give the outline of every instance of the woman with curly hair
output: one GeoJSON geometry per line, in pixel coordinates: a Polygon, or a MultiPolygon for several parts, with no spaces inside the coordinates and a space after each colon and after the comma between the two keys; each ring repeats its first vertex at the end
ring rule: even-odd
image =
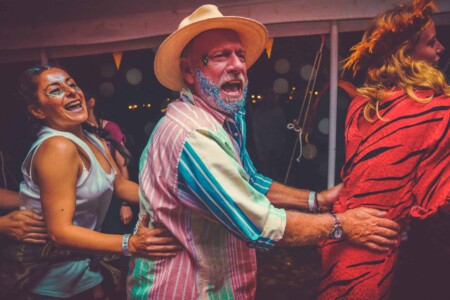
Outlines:
{"type": "MultiPolygon", "coordinates": [[[[450,86],[446,83],[444,75],[435,67],[444,48],[437,39],[431,13],[436,8],[433,2],[428,0],[414,0],[412,4],[402,4],[380,14],[373,19],[360,42],[352,48],[353,52],[346,62],[346,68],[353,70],[354,74],[366,74],[364,84],[357,89],[358,95],[350,105],[346,120],[346,161],[341,174],[344,186],[333,210],[338,213],[358,207],[369,207],[387,211],[387,217],[396,221],[404,228],[412,217],[422,219],[432,216],[449,205],[450,175],[450,86]]],[[[323,263],[323,276],[319,291],[319,299],[384,299],[389,298],[400,242],[400,238],[396,247],[389,250],[376,252],[362,248],[348,240],[333,235],[320,245],[323,263]]]]}

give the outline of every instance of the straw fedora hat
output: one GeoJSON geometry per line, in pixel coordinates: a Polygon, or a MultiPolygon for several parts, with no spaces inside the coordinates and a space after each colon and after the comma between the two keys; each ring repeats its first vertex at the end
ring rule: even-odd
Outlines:
{"type": "Polygon", "coordinates": [[[239,36],[241,43],[246,51],[246,64],[248,68],[258,59],[264,49],[268,34],[267,30],[264,25],[252,19],[235,16],[223,16],[215,5],[208,4],[201,6],[181,22],[177,30],[164,40],[157,51],[154,63],[154,71],[160,83],[171,90],[177,91],[181,91],[185,86],[182,74],[180,70],[180,55],[187,44],[195,37],[201,33],[213,29],[229,29],[235,31],[239,36]]]}

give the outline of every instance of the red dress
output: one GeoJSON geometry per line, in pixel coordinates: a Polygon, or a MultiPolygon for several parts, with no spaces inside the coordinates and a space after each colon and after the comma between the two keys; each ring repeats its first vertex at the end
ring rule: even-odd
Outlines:
{"type": "MultiPolygon", "coordinates": [[[[439,207],[450,204],[450,96],[436,96],[428,103],[418,103],[408,97],[401,89],[380,104],[380,113],[386,121],[378,120],[373,123],[366,123],[363,130],[358,129],[358,119],[362,117],[362,110],[367,101],[361,97],[354,99],[350,105],[346,120],[346,161],[341,174],[344,186],[333,210],[338,213],[361,206],[380,209],[388,211],[387,217],[405,225],[410,217],[425,218],[434,214],[439,207]]],[[[322,255],[323,275],[319,290],[319,299],[378,299],[389,298],[389,294],[398,252],[398,247],[386,253],[373,252],[344,240],[327,240],[321,244],[320,250],[322,255]]],[[[430,91],[420,91],[420,96],[430,95],[430,91]]]]}

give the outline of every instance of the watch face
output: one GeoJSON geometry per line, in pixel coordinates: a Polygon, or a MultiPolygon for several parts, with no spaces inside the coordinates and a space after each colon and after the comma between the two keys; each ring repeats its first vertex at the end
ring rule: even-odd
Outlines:
{"type": "Polygon", "coordinates": [[[343,237],[343,231],[342,227],[335,227],[332,233],[332,237],[335,239],[338,239],[343,237]]]}

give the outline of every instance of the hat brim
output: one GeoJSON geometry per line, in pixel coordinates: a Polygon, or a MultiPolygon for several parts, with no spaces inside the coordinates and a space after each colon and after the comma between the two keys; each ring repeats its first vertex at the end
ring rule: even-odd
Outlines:
{"type": "Polygon", "coordinates": [[[259,57],[264,49],[268,35],[267,29],[260,23],[254,20],[248,18],[233,16],[220,17],[207,19],[190,24],[172,33],[160,46],[156,54],[154,64],[154,71],[159,82],[166,87],[175,91],[181,91],[185,86],[182,74],[180,70],[180,57],[183,50],[192,39],[201,33],[213,29],[229,29],[235,31],[239,36],[242,45],[246,52],[246,62],[247,68],[251,67],[259,57]]]}

